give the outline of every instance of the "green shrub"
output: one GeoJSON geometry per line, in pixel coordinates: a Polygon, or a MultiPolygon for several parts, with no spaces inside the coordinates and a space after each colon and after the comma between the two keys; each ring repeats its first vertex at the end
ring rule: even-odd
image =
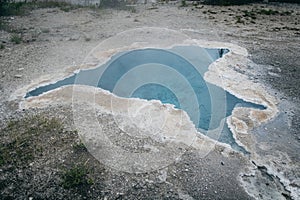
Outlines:
{"type": "Polygon", "coordinates": [[[53,0],[40,2],[36,1],[30,2],[15,2],[12,0],[0,0],[0,16],[1,16],[22,15],[31,10],[39,8],[59,8],[64,11],[67,12],[73,9],[80,7],[81,6],[76,5],[72,5],[68,3],[64,2],[55,1],[53,0]]]}
{"type": "Polygon", "coordinates": [[[126,6],[127,4],[125,0],[100,0],[99,7],[102,8],[113,8],[122,9],[126,9],[126,7],[129,8],[126,6]]]}
{"type": "Polygon", "coordinates": [[[185,0],[181,0],[181,5],[179,6],[183,7],[186,7],[187,5],[185,0]]]}
{"type": "Polygon", "coordinates": [[[77,165],[65,171],[63,175],[62,176],[62,186],[66,189],[68,189],[78,187],[84,187],[89,186],[93,184],[93,182],[90,178],[89,180],[87,176],[88,171],[85,166],[81,165],[77,165]]]}
{"type": "Polygon", "coordinates": [[[6,16],[15,15],[19,15],[24,13],[24,10],[22,8],[25,4],[25,2],[14,2],[11,0],[0,0],[0,16],[6,16]]]}
{"type": "Polygon", "coordinates": [[[15,33],[11,35],[10,40],[12,42],[16,44],[20,44],[22,40],[22,37],[18,34],[15,33]]]}
{"type": "Polygon", "coordinates": [[[86,152],[87,150],[87,149],[83,143],[81,142],[79,143],[77,143],[73,145],[73,148],[75,152],[83,152],[81,151],[86,152]]]}

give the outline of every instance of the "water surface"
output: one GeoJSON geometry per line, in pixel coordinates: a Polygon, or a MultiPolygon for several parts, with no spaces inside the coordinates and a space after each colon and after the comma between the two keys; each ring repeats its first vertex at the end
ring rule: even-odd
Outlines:
{"type": "Polygon", "coordinates": [[[240,99],[219,87],[205,81],[203,77],[210,64],[229,52],[227,49],[207,49],[196,46],[179,46],[168,50],[162,49],[143,49],[135,50],[119,53],[111,58],[107,63],[94,69],[82,70],[76,74],[52,84],[40,87],[28,92],[25,98],[32,96],[37,96],[45,92],[67,85],[77,84],[95,86],[109,91],[121,97],[132,98],[132,97],[150,100],[154,99],[162,102],[172,104],[176,107],[186,111],[195,125],[203,133],[207,135],[208,131],[220,129],[219,141],[230,144],[233,148],[243,151],[243,149],[237,145],[226,123],[222,125],[221,120],[232,114],[232,110],[237,106],[244,107],[251,107],[259,109],[265,109],[264,106],[245,101],[240,99]]]}

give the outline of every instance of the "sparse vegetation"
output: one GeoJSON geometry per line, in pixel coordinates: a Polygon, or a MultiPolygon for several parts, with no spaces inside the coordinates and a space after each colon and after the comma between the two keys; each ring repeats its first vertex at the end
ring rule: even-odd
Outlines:
{"type": "Polygon", "coordinates": [[[62,186],[66,189],[74,188],[79,187],[88,187],[93,184],[93,183],[92,179],[88,178],[87,175],[88,171],[86,167],[83,165],[76,165],[66,170],[62,176],[62,186]]]}
{"type": "Polygon", "coordinates": [[[4,20],[0,19],[0,30],[5,30],[6,32],[9,28],[7,24],[4,20]]]}
{"type": "MultiPolygon", "coordinates": [[[[68,190],[72,190],[72,195],[69,199],[73,199],[73,197],[89,197],[90,186],[97,180],[97,184],[103,180],[100,178],[91,179],[94,170],[101,174],[105,170],[101,167],[91,168],[87,166],[87,161],[95,162],[82,143],[78,143],[73,147],[78,151],[72,151],[71,144],[78,140],[78,136],[76,131],[66,131],[61,120],[49,117],[43,114],[40,114],[32,116],[24,116],[19,119],[6,122],[4,128],[0,129],[0,165],[1,169],[0,192],[4,199],[15,199],[25,195],[31,194],[34,199],[39,199],[39,195],[35,188],[37,184],[50,190],[52,192],[44,191],[39,191],[44,195],[50,195],[49,199],[56,199],[58,190],[62,194],[69,196],[68,190]]],[[[94,195],[98,196],[102,194],[98,191],[94,195]]]]}
{"type": "MultiPolygon", "coordinates": [[[[253,24],[257,23],[255,21],[259,16],[264,15],[282,15],[280,16],[286,15],[290,15],[294,12],[292,11],[283,11],[281,12],[276,10],[268,9],[259,9],[253,8],[255,9],[247,10],[242,10],[238,11],[244,13],[241,15],[237,15],[236,18],[237,19],[236,23],[245,24],[248,22],[253,24]]],[[[212,12],[207,11],[210,13],[212,12]]],[[[228,16],[232,16],[232,13],[231,15],[228,16]]],[[[205,14],[204,11],[203,13],[205,14]]]]}
{"type": "Polygon", "coordinates": [[[252,3],[256,2],[260,2],[263,0],[243,0],[245,1],[237,0],[204,0],[203,4],[214,5],[228,6],[233,5],[240,5],[252,3]]]}
{"type": "Polygon", "coordinates": [[[21,33],[22,31],[11,26],[10,26],[8,22],[2,19],[0,19],[0,30],[3,30],[10,33],[21,33]]]}
{"type": "MultiPolygon", "coordinates": [[[[25,165],[32,161],[36,155],[39,155],[42,151],[42,146],[34,144],[34,142],[40,134],[50,131],[58,131],[62,129],[62,124],[58,120],[52,119],[47,119],[40,116],[36,116],[32,117],[26,118],[22,121],[13,121],[15,120],[10,121],[4,131],[7,135],[8,139],[0,144],[0,165],[10,164],[15,167],[21,165],[25,165]]],[[[6,136],[1,135],[2,138],[6,136]]]]}
{"type": "Polygon", "coordinates": [[[24,10],[23,7],[25,4],[25,2],[13,2],[10,0],[0,0],[0,16],[6,16],[15,15],[19,15],[24,14],[24,10]]]}
{"type": "Polygon", "coordinates": [[[77,5],[72,5],[68,3],[56,1],[46,1],[38,2],[40,1],[24,2],[16,2],[9,0],[0,0],[0,16],[1,16],[24,15],[33,9],[42,8],[59,8],[64,11],[67,12],[74,9],[81,7],[77,5]]]}
{"type": "Polygon", "coordinates": [[[16,44],[20,44],[22,42],[22,38],[19,34],[15,33],[13,33],[10,38],[10,41],[16,44]]]}
{"type": "Polygon", "coordinates": [[[279,12],[275,10],[270,9],[266,10],[268,9],[262,9],[257,11],[258,14],[267,15],[275,15],[279,14],[279,12]]]}
{"type": "Polygon", "coordinates": [[[85,146],[82,142],[78,143],[77,143],[73,145],[74,151],[77,152],[83,151],[87,151],[87,150],[85,146]]]}
{"type": "Polygon", "coordinates": [[[97,7],[102,8],[111,8],[118,9],[127,10],[131,8],[127,6],[128,3],[124,0],[117,0],[119,1],[113,0],[101,0],[99,6],[97,7]]]}
{"type": "Polygon", "coordinates": [[[251,11],[245,10],[241,11],[244,13],[243,17],[249,17],[253,19],[256,19],[256,15],[257,13],[252,9],[251,11]]]}
{"type": "Polygon", "coordinates": [[[181,5],[179,6],[184,7],[188,6],[187,5],[186,1],[185,0],[181,0],[181,5]]]}

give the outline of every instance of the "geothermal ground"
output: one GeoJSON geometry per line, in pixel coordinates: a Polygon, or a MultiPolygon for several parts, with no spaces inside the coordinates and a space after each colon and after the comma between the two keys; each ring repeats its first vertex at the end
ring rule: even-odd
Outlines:
{"type": "MultiPolygon", "coordinates": [[[[0,199],[299,199],[300,191],[300,176],[299,93],[300,9],[298,4],[260,4],[222,7],[214,6],[181,7],[173,4],[151,5],[133,5],[126,10],[110,9],[76,8],[72,9],[52,8],[35,9],[22,16],[1,17],[0,48],[0,95],[0,127],[1,140],[0,153],[0,199]],[[244,88],[236,94],[242,94],[246,85],[259,84],[260,98],[273,105],[278,112],[269,118],[264,115],[258,115],[252,119],[246,111],[238,112],[232,122],[236,129],[235,135],[237,142],[249,151],[249,155],[234,151],[229,146],[217,143],[206,157],[196,144],[179,146],[185,149],[181,156],[166,166],[142,173],[123,172],[100,161],[90,154],[78,132],[82,131],[74,125],[74,108],[65,93],[48,93],[45,98],[24,102],[20,95],[25,95],[23,88],[31,84],[41,83],[50,77],[63,75],[80,67],[87,55],[101,42],[121,32],[138,27],[158,27],[171,29],[184,33],[192,39],[215,43],[228,43],[245,48],[249,53],[241,63],[237,62],[226,66],[224,72],[229,79],[239,80],[233,87],[232,92],[244,88]],[[234,119],[242,125],[247,125],[247,132],[239,133],[238,123],[234,123],[234,119]],[[52,98],[53,103],[45,102],[46,98],[52,98]]],[[[111,135],[115,144],[127,146],[131,142],[122,137],[115,137],[120,131],[115,123],[111,114],[100,110],[97,114],[98,121],[111,135]]],[[[139,146],[131,146],[131,151],[139,151],[139,146]]],[[[211,145],[210,139],[201,139],[211,145]]],[[[212,81],[214,76],[208,76],[212,81]]]]}

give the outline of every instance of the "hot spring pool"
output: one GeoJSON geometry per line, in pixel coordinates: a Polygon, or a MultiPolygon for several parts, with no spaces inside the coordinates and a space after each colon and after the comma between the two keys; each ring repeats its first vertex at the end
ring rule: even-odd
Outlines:
{"type": "Polygon", "coordinates": [[[231,115],[232,111],[236,106],[243,107],[251,107],[259,109],[265,109],[264,106],[242,100],[231,94],[220,87],[209,83],[204,80],[204,74],[208,69],[209,65],[230,51],[226,49],[208,49],[196,46],[178,46],[171,49],[157,49],[151,48],[128,51],[116,54],[105,64],[93,69],[82,70],[71,76],[52,84],[39,87],[27,93],[25,97],[37,96],[45,92],[67,85],[77,84],[95,86],[109,91],[120,97],[133,98],[139,98],[149,100],[159,100],[163,103],[173,104],[177,108],[185,110],[199,131],[205,134],[213,130],[220,130],[218,141],[229,144],[236,150],[244,151],[243,148],[237,145],[226,123],[221,123],[227,116],[231,115]]]}

